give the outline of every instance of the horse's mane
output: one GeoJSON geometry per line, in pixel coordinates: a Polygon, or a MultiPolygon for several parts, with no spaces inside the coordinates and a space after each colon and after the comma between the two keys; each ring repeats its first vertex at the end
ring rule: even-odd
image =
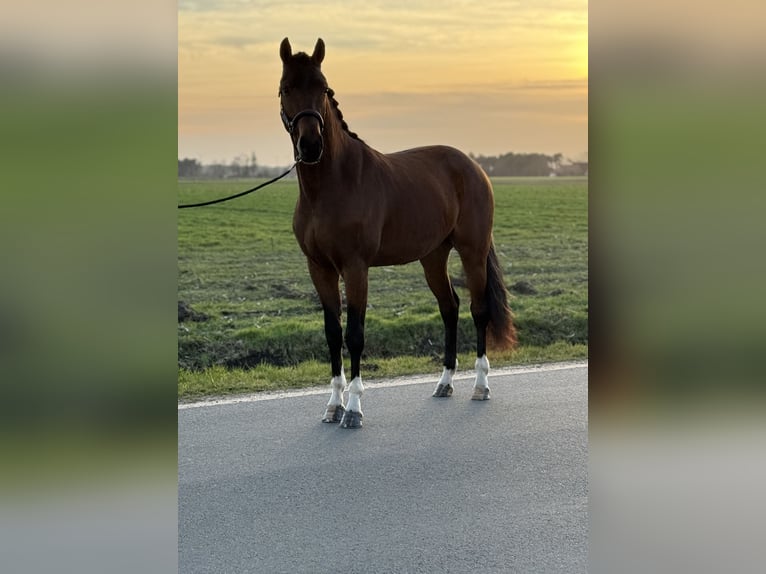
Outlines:
{"type": "Polygon", "coordinates": [[[336,115],[339,120],[344,131],[350,136],[358,141],[363,142],[356,133],[351,131],[348,126],[347,122],[343,119],[343,115],[339,107],[339,103],[334,96],[335,95],[334,90],[328,88],[327,93],[330,99],[332,106],[336,113],[336,115]]]}

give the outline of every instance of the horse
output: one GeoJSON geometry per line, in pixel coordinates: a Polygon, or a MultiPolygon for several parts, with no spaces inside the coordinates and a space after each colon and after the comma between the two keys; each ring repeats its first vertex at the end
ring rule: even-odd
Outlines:
{"type": "Polygon", "coordinates": [[[448,256],[453,248],[459,253],[471,299],[470,310],[476,330],[476,357],[472,400],[489,400],[487,345],[501,349],[512,348],[517,340],[507,292],[493,242],[494,195],[490,180],[476,162],[455,148],[439,145],[422,147],[386,154],[374,150],[349,129],[321,68],[325,55],[325,42],[319,38],[310,57],[306,52],[294,53],[287,37],[279,45],[283,70],[279,86],[280,116],[293,144],[299,189],[293,220],[293,232],[307,261],[308,271],[321,303],[331,369],[331,394],[321,421],[340,424],[342,428],[361,428],[363,423],[361,400],[364,387],[359,369],[365,341],[364,329],[368,292],[369,267],[399,265],[419,261],[424,270],[426,281],[436,299],[445,330],[443,371],[432,396],[445,399],[453,394],[453,380],[457,367],[457,335],[459,299],[447,271],[448,256]],[[340,277],[346,290],[346,320],[345,341],[352,365],[347,404],[343,399],[347,385],[342,358],[343,332],[341,322],[340,277]]]}

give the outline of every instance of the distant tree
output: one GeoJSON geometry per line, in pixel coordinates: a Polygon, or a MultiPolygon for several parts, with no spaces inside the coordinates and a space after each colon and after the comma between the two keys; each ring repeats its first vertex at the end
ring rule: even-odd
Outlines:
{"type": "Polygon", "coordinates": [[[555,173],[559,176],[584,176],[588,175],[588,161],[573,161],[570,159],[565,160],[567,161],[561,163],[555,173]]]}
{"type": "Polygon", "coordinates": [[[239,178],[256,177],[258,174],[258,168],[255,153],[251,153],[249,156],[245,154],[238,155],[232,160],[225,173],[225,177],[235,177],[239,178]]]}
{"type": "Polygon", "coordinates": [[[550,165],[553,160],[551,156],[538,153],[532,153],[516,154],[511,152],[498,157],[493,171],[493,175],[500,176],[547,176],[550,172],[550,165]]]}
{"type": "Polygon", "coordinates": [[[230,177],[243,177],[246,169],[246,156],[236,156],[232,161],[230,165],[230,169],[227,175],[230,177]]]}
{"type": "Polygon", "coordinates": [[[201,172],[202,165],[195,159],[184,158],[178,160],[178,177],[185,178],[191,178],[198,177],[201,172]]]}
{"type": "Polygon", "coordinates": [[[204,176],[213,179],[221,179],[225,177],[227,173],[229,168],[225,164],[217,163],[205,165],[203,170],[204,176]]]}
{"type": "Polygon", "coordinates": [[[256,154],[253,152],[251,152],[247,175],[249,177],[253,177],[257,176],[258,171],[258,167],[256,159],[256,154]]]}
{"type": "Polygon", "coordinates": [[[472,159],[477,162],[489,176],[548,176],[552,173],[559,175],[587,175],[587,162],[573,162],[564,157],[561,153],[550,155],[539,153],[517,153],[509,152],[499,156],[488,156],[469,154],[472,159]]]}
{"type": "Polygon", "coordinates": [[[563,160],[563,155],[560,153],[556,153],[549,164],[550,172],[557,173],[562,164],[563,160]]]}

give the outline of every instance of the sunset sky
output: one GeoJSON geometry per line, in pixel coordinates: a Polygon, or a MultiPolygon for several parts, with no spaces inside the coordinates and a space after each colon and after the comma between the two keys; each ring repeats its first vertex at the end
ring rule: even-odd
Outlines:
{"type": "Polygon", "coordinates": [[[292,163],[292,147],[279,119],[277,91],[281,70],[279,43],[288,36],[294,51],[312,52],[318,36],[326,42],[326,55],[322,68],[351,129],[373,147],[385,152],[434,143],[453,145],[467,153],[493,155],[509,152],[561,153],[573,159],[583,159],[587,152],[588,90],[588,0],[421,0],[309,1],[179,0],[178,31],[179,109],[178,154],[208,163],[255,153],[260,165],[286,165],[292,163]]]}

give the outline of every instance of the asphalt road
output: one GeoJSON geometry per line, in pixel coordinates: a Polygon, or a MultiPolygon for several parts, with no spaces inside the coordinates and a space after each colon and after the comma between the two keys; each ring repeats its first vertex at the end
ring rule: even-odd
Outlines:
{"type": "Polygon", "coordinates": [[[348,430],[320,422],[330,388],[283,396],[266,396],[209,404],[179,405],[179,573],[386,573],[563,572],[569,574],[587,571],[587,363],[518,370],[490,377],[491,401],[471,401],[471,380],[457,380],[453,397],[439,400],[430,396],[437,378],[368,386],[363,398],[364,429],[348,430]]]}

